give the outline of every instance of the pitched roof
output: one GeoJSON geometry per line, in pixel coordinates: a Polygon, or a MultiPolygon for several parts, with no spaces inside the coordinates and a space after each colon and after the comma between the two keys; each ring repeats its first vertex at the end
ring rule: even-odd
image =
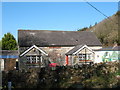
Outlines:
{"type": "Polygon", "coordinates": [[[18,50],[0,50],[0,55],[18,55],[18,50]]]}
{"type": "Polygon", "coordinates": [[[66,53],[66,55],[70,55],[75,54],[82,50],[84,48],[86,48],[93,52],[95,52],[86,45],[78,45],[76,46],[72,49],[66,53]]]}
{"type": "Polygon", "coordinates": [[[71,55],[83,46],[84,45],[78,45],[76,46],[72,49],[65,54],[67,55],[71,55]]]}
{"type": "Polygon", "coordinates": [[[25,46],[23,47],[27,46],[29,47],[33,45],[42,46],[72,46],[84,44],[93,46],[96,45],[100,46],[102,45],[98,39],[94,34],[95,33],[93,33],[89,31],[80,31],[82,32],[76,31],[56,31],[40,30],[18,30],[18,40],[19,46],[25,46]]]}
{"type": "Polygon", "coordinates": [[[110,47],[102,48],[94,51],[120,51],[120,46],[115,46],[117,47],[110,47]]]}
{"type": "Polygon", "coordinates": [[[32,46],[21,54],[20,56],[24,56],[24,55],[34,48],[35,48],[47,56],[49,55],[45,52],[45,51],[40,48],[39,48],[35,45],[32,46]]]}

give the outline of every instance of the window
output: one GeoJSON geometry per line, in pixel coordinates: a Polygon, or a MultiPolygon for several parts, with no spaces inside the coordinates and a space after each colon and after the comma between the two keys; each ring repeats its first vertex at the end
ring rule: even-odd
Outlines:
{"type": "Polygon", "coordinates": [[[40,56],[27,56],[27,63],[29,63],[34,64],[39,62],[40,60],[40,56]]]}
{"type": "Polygon", "coordinates": [[[91,58],[91,54],[79,54],[79,60],[90,60],[91,58]]]}
{"type": "Polygon", "coordinates": [[[86,54],[79,54],[79,60],[85,60],[85,58],[86,54]]]}
{"type": "Polygon", "coordinates": [[[91,58],[91,54],[87,54],[87,60],[90,60],[91,58]]]}

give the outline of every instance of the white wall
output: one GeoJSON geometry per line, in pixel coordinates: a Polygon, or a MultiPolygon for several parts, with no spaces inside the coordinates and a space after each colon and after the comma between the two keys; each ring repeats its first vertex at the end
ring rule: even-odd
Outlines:
{"type": "Polygon", "coordinates": [[[101,51],[96,51],[95,54],[95,58],[94,63],[98,63],[102,62],[102,60],[103,52],[101,51]]]}
{"type": "Polygon", "coordinates": [[[0,59],[0,71],[3,71],[4,69],[4,59],[0,59]]]}
{"type": "MultiPolygon", "coordinates": [[[[95,61],[94,59],[95,63],[98,63],[103,62],[102,59],[103,55],[104,57],[105,52],[109,52],[107,53],[111,56],[114,51],[99,51],[95,51],[95,61]]],[[[120,51],[115,51],[115,52],[119,54],[120,52],[120,51]]],[[[118,59],[118,56],[115,57],[118,59]]],[[[114,61],[118,61],[116,60],[111,60],[114,61]]],[[[108,58],[110,58],[109,55],[108,58]]]]}
{"type": "Polygon", "coordinates": [[[93,46],[95,47],[87,46],[90,48],[94,50],[101,49],[103,47],[101,46],[93,46]]]}

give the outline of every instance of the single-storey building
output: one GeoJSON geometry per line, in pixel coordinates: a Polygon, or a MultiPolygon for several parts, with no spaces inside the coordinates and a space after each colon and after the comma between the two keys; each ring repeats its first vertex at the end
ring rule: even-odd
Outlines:
{"type": "Polygon", "coordinates": [[[21,69],[24,68],[35,67],[44,66],[46,65],[50,62],[56,63],[60,65],[74,65],[75,63],[82,62],[94,62],[95,58],[95,51],[92,49],[97,50],[102,48],[102,44],[101,43],[98,39],[93,32],[87,31],[57,31],[39,30],[18,30],[18,35],[19,53],[19,61],[20,61],[19,65],[21,69]]]}
{"type": "Polygon", "coordinates": [[[118,61],[119,63],[120,59],[120,46],[112,46],[114,47],[109,47],[98,49],[99,50],[94,50],[95,52],[95,63],[106,62],[114,61],[118,61]]]}
{"type": "Polygon", "coordinates": [[[0,67],[1,71],[7,71],[12,70],[18,68],[18,50],[0,50],[0,67]]]}
{"type": "Polygon", "coordinates": [[[19,45],[18,50],[0,50],[0,64],[1,70],[6,70],[6,71],[15,69],[19,67],[19,69],[26,69],[38,67],[42,67],[49,66],[50,63],[58,63],[55,65],[61,65],[59,66],[65,65],[69,65],[93,63],[97,63],[113,61],[119,61],[120,59],[120,46],[103,48],[101,43],[98,39],[94,34],[93,32],[87,31],[57,31],[39,30],[18,30],[18,43],[19,45]]]}

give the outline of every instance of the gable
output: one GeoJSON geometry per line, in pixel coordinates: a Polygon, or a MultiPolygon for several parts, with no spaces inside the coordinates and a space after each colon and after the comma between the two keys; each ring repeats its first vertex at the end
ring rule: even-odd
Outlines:
{"type": "Polygon", "coordinates": [[[40,48],[39,48],[35,45],[33,45],[33,46],[23,52],[20,56],[21,57],[25,55],[40,55],[38,54],[42,53],[47,56],[49,55],[45,52],[45,51],[40,48]],[[35,51],[34,52],[34,50],[35,50],[35,51]]]}
{"type": "Polygon", "coordinates": [[[80,52],[87,53],[87,51],[90,52],[94,53],[95,52],[86,45],[78,45],[76,46],[65,54],[68,55],[74,55],[80,52]],[[86,47],[86,51],[84,50],[86,47]]]}

